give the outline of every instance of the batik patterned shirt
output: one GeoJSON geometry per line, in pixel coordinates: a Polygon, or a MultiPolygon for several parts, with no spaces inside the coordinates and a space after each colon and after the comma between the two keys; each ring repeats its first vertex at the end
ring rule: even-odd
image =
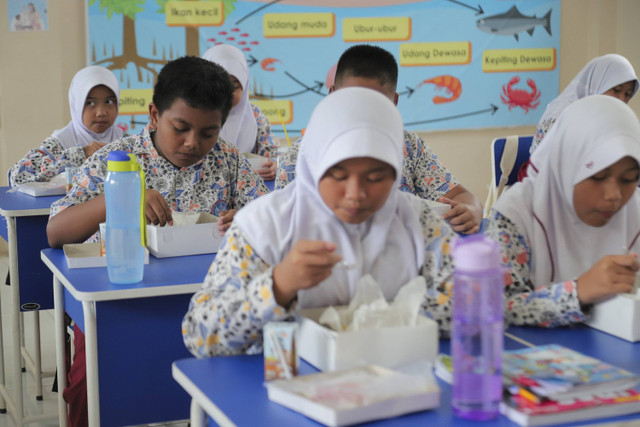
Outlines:
{"type": "MultiPolygon", "coordinates": [[[[262,352],[262,328],[268,321],[293,321],[296,309],[295,302],[289,307],[278,306],[273,293],[273,266],[264,261],[254,250],[237,224],[232,224],[205,278],[202,289],[193,296],[182,326],[183,338],[188,349],[197,357],[246,353],[255,354],[262,352]]],[[[425,261],[419,272],[427,281],[427,289],[421,308],[422,313],[436,321],[443,336],[448,336],[450,329],[453,285],[452,280],[453,265],[450,253],[451,242],[455,234],[447,223],[425,205],[420,216],[425,242],[425,261]]]]}
{"type": "Polygon", "coordinates": [[[79,145],[64,149],[57,137],[51,136],[44,141],[40,147],[31,150],[19,161],[10,169],[10,185],[14,187],[27,182],[47,182],[59,174],[64,172],[67,167],[78,167],[87,159],[82,146],[79,145]]]}
{"type": "MultiPolygon", "coordinates": [[[[458,182],[451,172],[442,164],[432,150],[422,140],[418,135],[413,132],[405,131],[403,171],[399,190],[414,194],[423,199],[436,201],[457,186],[458,182]]],[[[275,189],[284,188],[287,184],[295,179],[295,167],[302,137],[292,144],[287,153],[281,158],[276,175],[275,189]]]]}
{"type": "Polygon", "coordinates": [[[537,125],[535,134],[534,135],[530,149],[530,153],[533,153],[538,146],[542,141],[547,132],[548,132],[555,122],[557,118],[550,118],[543,121],[537,125]]]}
{"type": "Polygon", "coordinates": [[[569,278],[565,281],[536,286],[531,281],[533,257],[536,255],[531,253],[529,241],[517,225],[497,211],[493,210],[485,234],[498,242],[501,247],[503,266],[507,268],[509,273],[505,275],[505,321],[510,324],[549,327],[561,326],[584,321],[589,310],[590,305],[582,306],[578,300],[576,278],[569,278]]]}
{"type": "Polygon", "coordinates": [[[259,155],[267,157],[274,157],[279,145],[279,140],[271,131],[270,123],[266,117],[257,106],[251,104],[251,107],[258,126],[258,131],[256,140],[256,144],[252,152],[259,155]]]}
{"type": "MultiPolygon", "coordinates": [[[[120,139],[109,144],[92,155],[82,164],[81,169],[74,177],[73,186],[65,197],[53,203],[51,207],[51,216],[55,215],[65,208],[82,203],[103,194],[103,185],[107,172],[107,157],[110,151],[119,150],[134,154],[145,173],[146,188],[156,190],[161,194],[172,210],[180,212],[191,211],[208,212],[218,217],[222,211],[230,209],[239,209],[254,199],[269,192],[260,177],[250,169],[249,163],[239,155],[237,148],[219,139],[203,159],[188,167],[176,167],[160,155],[155,148],[147,126],[141,134],[120,139]]],[[[95,235],[89,240],[96,240],[95,235]]]]}

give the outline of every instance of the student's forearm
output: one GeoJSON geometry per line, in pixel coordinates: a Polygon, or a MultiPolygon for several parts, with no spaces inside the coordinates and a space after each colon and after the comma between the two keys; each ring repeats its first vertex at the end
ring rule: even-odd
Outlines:
{"type": "Polygon", "coordinates": [[[105,221],[106,217],[106,212],[104,194],[93,199],[81,204],[69,207],[56,215],[50,218],[47,227],[47,235],[50,247],[58,248],[67,243],[80,243],[85,241],[98,230],[100,223],[105,221]]]}

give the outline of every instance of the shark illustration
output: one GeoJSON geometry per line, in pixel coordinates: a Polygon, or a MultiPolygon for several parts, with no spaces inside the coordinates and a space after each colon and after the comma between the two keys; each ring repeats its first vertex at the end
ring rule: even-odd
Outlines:
{"type": "Polygon", "coordinates": [[[477,21],[477,26],[480,30],[491,34],[506,35],[513,35],[518,42],[518,33],[525,31],[532,35],[536,25],[542,25],[549,35],[551,35],[550,21],[551,9],[541,18],[536,18],[536,16],[526,16],[520,13],[515,5],[505,13],[490,16],[477,21]]]}

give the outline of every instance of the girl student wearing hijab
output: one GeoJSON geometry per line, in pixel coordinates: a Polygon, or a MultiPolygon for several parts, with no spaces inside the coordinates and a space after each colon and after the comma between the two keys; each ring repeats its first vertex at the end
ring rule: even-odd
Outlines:
{"type": "Polygon", "coordinates": [[[114,124],[118,113],[119,93],[119,84],[114,74],[106,68],[98,66],[89,66],[77,72],[73,78],[68,92],[71,120],[64,128],[56,130],[39,147],[28,152],[26,156],[15,164],[10,171],[10,185],[14,187],[20,184],[33,181],[49,181],[68,167],[79,166],[96,151],[106,144],[124,136],[124,132],[114,124]]]}
{"type": "Polygon", "coordinates": [[[296,167],[296,179],[285,188],[257,199],[238,212],[204,281],[202,289],[193,296],[183,323],[183,338],[188,349],[198,357],[239,353],[258,353],[262,351],[262,327],[269,321],[293,319],[295,309],[348,304],[354,295],[356,282],[368,273],[379,283],[386,298],[393,299],[401,286],[419,275],[427,277],[427,291],[422,302],[422,313],[435,319],[444,335],[450,330],[452,279],[453,267],[449,249],[454,232],[440,216],[429,209],[426,201],[398,189],[403,160],[403,124],[396,106],[383,95],[370,89],[351,87],[330,94],[317,105],[308,124],[296,167]]]}
{"type": "Polygon", "coordinates": [[[608,54],[593,59],[580,71],[558,97],[549,103],[537,126],[530,152],[533,153],[562,111],[574,102],[587,96],[601,94],[615,97],[626,103],[635,95],[638,90],[640,83],[632,65],[625,57],[617,54],[608,54]]]}
{"type": "Polygon", "coordinates": [[[610,96],[595,95],[576,101],[565,109],[545,138],[545,142],[532,155],[531,162],[538,172],[511,187],[494,205],[486,233],[500,243],[505,265],[510,270],[505,289],[505,317],[513,324],[552,327],[585,321],[591,304],[619,293],[630,292],[639,268],[637,254],[640,249],[640,194],[637,190],[640,173],[640,125],[636,116],[626,104],[610,96]]]}
{"type": "MultiPolygon", "coordinates": [[[[638,90],[640,83],[632,65],[625,57],[617,54],[607,54],[593,59],[580,71],[558,97],[549,103],[537,126],[530,149],[530,153],[534,152],[563,110],[574,102],[587,96],[599,94],[612,96],[628,103],[638,90]]],[[[529,163],[528,161],[520,168],[517,180],[521,181],[527,176],[529,163]]]]}
{"type": "MultiPolygon", "coordinates": [[[[249,68],[244,55],[241,50],[231,45],[220,44],[209,48],[202,57],[221,66],[230,74],[234,87],[232,110],[219,135],[226,141],[236,146],[241,153],[253,153],[267,157],[274,157],[279,145],[277,137],[272,134],[270,124],[268,120],[258,107],[249,102],[249,68]]],[[[262,169],[255,171],[265,180],[274,180],[276,171],[276,162],[269,160],[262,164],[262,169]]]]}

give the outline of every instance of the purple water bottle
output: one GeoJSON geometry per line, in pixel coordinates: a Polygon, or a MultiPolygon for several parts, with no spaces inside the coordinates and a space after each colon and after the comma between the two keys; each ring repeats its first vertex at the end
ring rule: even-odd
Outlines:
{"type": "Polygon", "coordinates": [[[452,408],[455,415],[464,418],[476,420],[485,420],[497,417],[502,396],[502,378],[501,367],[503,347],[503,296],[504,280],[499,245],[483,235],[476,235],[459,240],[452,251],[455,264],[454,278],[453,321],[451,340],[453,366],[452,408]]]}

